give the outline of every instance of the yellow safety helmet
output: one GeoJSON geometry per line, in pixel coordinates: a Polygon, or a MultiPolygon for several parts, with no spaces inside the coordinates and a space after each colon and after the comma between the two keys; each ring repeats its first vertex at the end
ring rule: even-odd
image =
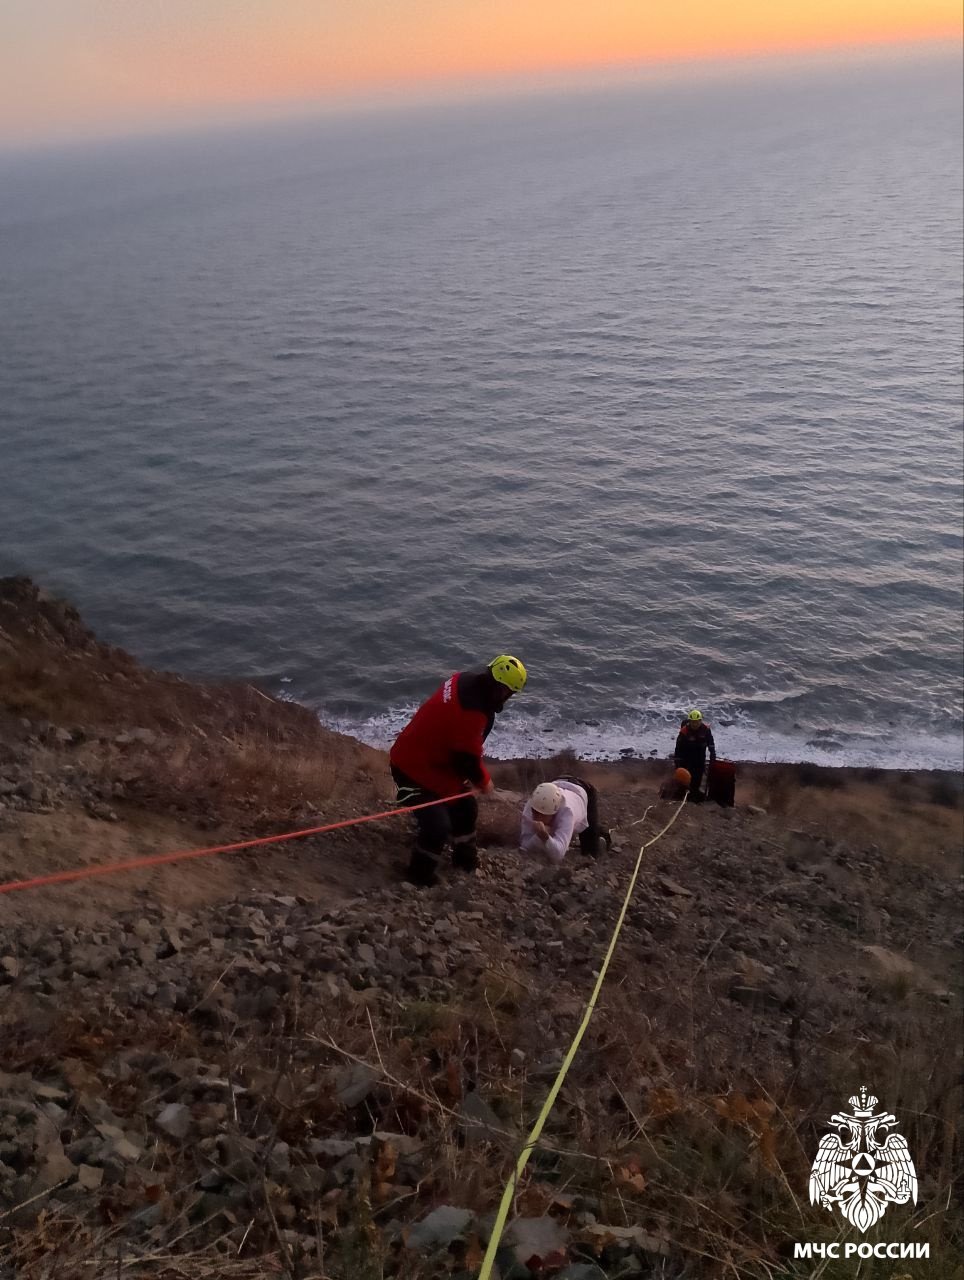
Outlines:
{"type": "Polygon", "coordinates": [[[501,653],[488,664],[493,678],[514,693],[522,691],[527,681],[527,675],[526,668],[516,657],[501,653]]]}
{"type": "Polygon", "coordinates": [[[691,709],[688,714],[688,720],[692,722],[698,722],[703,720],[701,711],[697,709],[691,709]]]}

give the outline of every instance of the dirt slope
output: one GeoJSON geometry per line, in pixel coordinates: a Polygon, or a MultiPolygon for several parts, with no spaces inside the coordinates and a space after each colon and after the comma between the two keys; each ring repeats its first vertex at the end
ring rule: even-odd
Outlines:
{"type": "MultiPolygon", "coordinates": [[[[577,1024],[620,904],[638,845],[673,812],[655,799],[665,766],[638,761],[611,768],[579,764],[601,788],[608,820],[622,827],[616,852],[596,863],[573,855],[558,872],[521,860],[514,847],[519,795],[561,763],[520,761],[495,766],[503,797],[484,807],[482,873],[420,893],[399,882],[406,827],[382,823],[282,846],[0,898],[0,1276],[270,1276],[356,1280],[475,1275],[503,1182],[577,1024]]],[[[961,813],[958,779],[743,765],[738,809],[688,808],[648,856],[601,1002],[518,1199],[500,1265],[501,1278],[810,1274],[792,1259],[792,1241],[836,1239],[840,1220],[806,1202],[808,1170],[828,1117],[864,1082],[897,1114],[920,1169],[918,1206],[891,1210],[880,1238],[930,1241],[929,1277],[951,1276],[962,1233],[951,1182],[959,1158],[961,813]]],[[[322,729],[310,713],[239,683],[198,687],[97,643],[74,612],[21,579],[0,582],[0,880],[315,824],[381,808],[392,798],[383,755],[322,729]]]]}

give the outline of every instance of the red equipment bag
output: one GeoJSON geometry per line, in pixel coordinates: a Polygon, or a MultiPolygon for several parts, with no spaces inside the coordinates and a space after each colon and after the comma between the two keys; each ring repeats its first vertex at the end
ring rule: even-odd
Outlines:
{"type": "Polygon", "coordinates": [[[723,760],[717,760],[709,766],[707,778],[707,798],[724,807],[733,807],[735,802],[735,791],[736,767],[734,763],[723,760]]]}

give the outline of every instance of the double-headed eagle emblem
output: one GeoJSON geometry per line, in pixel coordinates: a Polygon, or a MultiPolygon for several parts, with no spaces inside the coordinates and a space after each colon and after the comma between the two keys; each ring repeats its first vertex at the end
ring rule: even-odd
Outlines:
{"type": "Polygon", "coordinates": [[[820,1142],[809,1182],[810,1200],[832,1212],[835,1206],[858,1230],[865,1231],[879,1221],[889,1204],[916,1203],[918,1192],[917,1174],[905,1140],[895,1129],[897,1118],[889,1113],[874,1113],[879,1099],[868,1093],[866,1086],[861,1086],[859,1094],[848,1099],[854,1114],[833,1114],[829,1122],[837,1131],[827,1133],[820,1142]]]}

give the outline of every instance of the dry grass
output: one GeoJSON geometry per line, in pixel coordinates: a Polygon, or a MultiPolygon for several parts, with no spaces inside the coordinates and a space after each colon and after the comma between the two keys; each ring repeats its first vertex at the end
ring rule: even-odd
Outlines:
{"type": "Polygon", "coordinates": [[[478,828],[480,845],[487,848],[516,848],[519,842],[520,828],[519,805],[506,803],[498,804],[487,802],[480,809],[478,828]]]}
{"type": "MultiPolygon", "coordinates": [[[[292,992],[270,1026],[211,1027],[208,1022],[155,1016],[136,1028],[117,1013],[40,1022],[28,1008],[10,1032],[8,1066],[41,1074],[67,1055],[96,1069],[127,1045],[215,1063],[218,1071],[246,1086],[228,1131],[272,1142],[385,1130],[417,1137],[422,1146],[418,1185],[395,1185],[395,1152],[377,1147],[351,1184],[318,1197],[289,1190],[265,1175],[263,1163],[246,1178],[247,1197],[229,1214],[199,1215],[191,1153],[172,1161],[162,1143],[156,1166],[164,1181],[164,1230],[144,1257],[137,1258],[129,1228],[145,1204],[135,1189],[113,1188],[106,1223],[67,1207],[10,1230],[0,1221],[0,1249],[20,1280],[70,1280],[87,1274],[131,1280],[206,1280],[274,1275],[292,1280],[414,1280],[477,1269],[483,1241],[474,1236],[437,1268],[400,1247],[386,1230],[392,1220],[415,1221],[437,1204],[457,1204],[483,1215],[492,1212],[551,1080],[514,1064],[509,1050],[523,1046],[531,1063],[541,1055],[534,1026],[545,995],[493,957],[493,967],[478,983],[447,1003],[422,1000],[372,1010],[361,999],[321,1004],[307,992],[292,992]],[[346,1061],[367,1062],[381,1082],[363,1106],[347,1113],[334,1099],[328,1073],[346,1061]],[[497,1112],[502,1128],[470,1137],[458,1117],[467,1090],[476,1088],[497,1112]]],[[[659,1275],[766,1279],[812,1274],[789,1257],[790,1241],[837,1239],[834,1218],[806,1202],[810,1163],[827,1119],[865,1079],[900,1120],[921,1174],[921,1202],[866,1238],[929,1240],[935,1253],[927,1273],[937,1280],[951,1280],[962,1226],[947,1204],[960,1153],[959,1084],[952,1055],[940,1051],[957,1033],[950,1010],[924,1018],[903,1008],[897,1033],[886,1042],[852,1034],[859,1023],[810,1040],[797,1068],[774,1056],[745,1060],[738,1045],[700,1066],[684,1029],[700,1015],[683,989],[669,1022],[644,1014],[637,989],[617,982],[608,989],[515,1199],[514,1214],[558,1216],[572,1228],[574,1260],[601,1259],[610,1275],[623,1275],[602,1232],[578,1222],[578,1205],[591,1206],[598,1224],[642,1228],[665,1243],[666,1256],[652,1261],[659,1275]]],[[[136,1076],[108,1088],[106,1099],[120,1114],[137,1115],[151,1086],[136,1076]]],[[[865,1267],[867,1277],[892,1275],[865,1267]]]]}
{"type": "Polygon", "coordinates": [[[123,775],[127,794],[141,805],[192,815],[199,814],[218,821],[243,819],[247,825],[280,823],[311,814],[333,814],[349,789],[358,790],[359,761],[353,752],[335,750],[304,752],[298,744],[263,741],[251,734],[244,738],[224,739],[216,744],[186,735],[168,741],[162,751],[141,749],[104,762],[103,771],[106,780],[123,775]]]}
{"type": "Polygon", "coordinates": [[[960,809],[933,802],[927,789],[936,786],[934,781],[905,780],[902,785],[888,785],[887,780],[865,781],[853,776],[844,777],[842,786],[831,789],[799,786],[791,769],[773,767],[755,772],[741,785],[740,800],[759,804],[789,828],[797,827],[815,831],[859,849],[875,845],[886,852],[923,866],[946,869],[959,855],[963,835],[960,809]]]}
{"type": "Polygon", "coordinates": [[[198,684],[173,675],[141,668],[124,652],[99,646],[87,652],[41,648],[32,646],[0,662],[0,706],[13,713],[67,727],[79,726],[89,733],[109,734],[139,726],[164,734],[188,732],[207,738],[253,730],[267,737],[299,736],[306,742],[316,739],[321,727],[307,708],[279,701],[245,683],[198,684]]]}
{"type": "Polygon", "coordinates": [[[194,685],[175,676],[142,670],[120,651],[97,646],[79,653],[47,648],[31,655],[13,654],[0,663],[0,708],[11,716],[27,718],[34,726],[52,725],[75,730],[94,742],[85,755],[108,796],[118,784],[134,802],[201,819],[211,825],[241,817],[250,824],[281,822],[308,812],[329,813],[343,800],[377,798],[376,780],[384,768],[380,754],[325,730],[307,708],[278,701],[245,684],[194,685]],[[133,729],[145,729],[158,736],[151,745],[114,746],[114,738],[133,729]]]}
{"type": "Polygon", "coordinates": [[[573,752],[566,751],[544,760],[519,760],[496,762],[490,767],[497,786],[518,791],[525,795],[531,792],[540,782],[551,780],[564,774],[577,774],[581,766],[580,762],[573,752]]]}
{"type": "Polygon", "coordinates": [[[581,776],[602,791],[630,791],[640,788],[650,788],[655,780],[663,777],[672,768],[665,759],[645,759],[614,763],[602,763],[582,760],[572,751],[564,751],[552,757],[540,760],[519,759],[493,762],[490,768],[498,786],[525,792],[532,789],[541,782],[565,775],[581,776]]]}

